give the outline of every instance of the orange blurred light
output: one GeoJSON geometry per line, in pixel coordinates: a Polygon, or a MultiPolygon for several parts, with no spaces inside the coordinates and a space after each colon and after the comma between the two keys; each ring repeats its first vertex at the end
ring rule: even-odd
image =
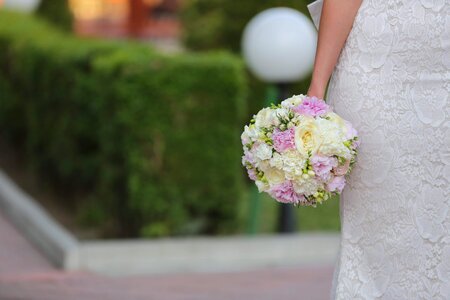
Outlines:
{"type": "Polygon", "coordinates": [[[128,13],[128,0],[69,0],[70,6],[76,19],[82,21],[88,21],[106,19],[112,21],[124,20],[128,13]]]}

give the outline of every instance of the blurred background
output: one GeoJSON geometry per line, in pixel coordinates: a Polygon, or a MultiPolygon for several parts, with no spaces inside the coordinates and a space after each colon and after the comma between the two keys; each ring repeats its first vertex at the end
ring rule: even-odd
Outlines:
{"type": "MultiPolygon", "coordinates": [[[[331,199],[324,206],[290,209],[290,228],[280,228],[282,207],[266,195],[259,194],[241,166],[242,146],[239,138],[244,126],[258,110],[291,94],[307,93],[310,74],[286,83],[263,81],[248,68],[241,47],[244,28],[256,14],[273,7],[289,7],[309,17],[306,0],[248,0],[242,1],[214,0],[0,0],[0,168],[52,216],[80,241],[141,238],[152,240],[171,237],[246,237],[282,233],[339,232],[339,199],[331,199]]],[[[11,273],[17,275],[18,265],[29,271],[30,266],[35,264],[34,254],[27,260],[20,236],[0,216],[0,238],[9,240],[9,248],[0,247],[0,293],[10,286],[11,298],[18,290],[34,292],[33,284],[11,285],[11,273]]],[[[275,277],[292,284],[292,299],[298,299],[297,289],[301,287],[315,288],[321,296],[306,296],[299,299],[324,299],[330,279],[330,267],[322,271],[313,270],[288,271],[284,273],[258,273],[265,278],[253,283],[258,285],[268,283],[275,277]],[[324,288],[319,279],[323,275],[326,279],[324,288]]],[[[234,279],[257,278],[258,274],[241,274],[234,279]]],[[[165,279],[174,283],[186,281],[186,277],[165,279]]],[[[74,285],[84,286],[84,274],[74,285]]],[[[62,299],[44,293],[43,299],[62,299]]],[[[223,283],[230,278],[217,277],[217,282],[223,283]]],[[[208,296],[194,299],[220,299],[208,296]]],[[[149,281],[142,281],[141,286],[147,286],[149,281]]],[[[259,290],[250,283],[251,291],[259,290]]],[[[306,49],[298,48],[299,56],[306,49]]],[[[86,296],[72,299],[92,299],[86,296]]]]}
{"type": "MultiPolygon", "coordinates": [[[[167,236],[247,234],[277,232],[278,204],[267,197],[258,194],[239,163],[242,151],[239,137],[243,127],[257,111],[268,103],[280,100],[273,85],[259,80],[247,70],[241,56],[241,38],[245,26],[257,13],[271,7],[282,6],[292,7],[307,15],[307,0],[246,0],[238,4],[225,0],[2,0],[0,14],[0,134],[1,145],[0,166],[50,211],[53,216],[81,239],[129,237],[153,238],[167,236]]],[[[338,201],[334,200],[321,207],[296,209],[298,231],[339,231],[338,201]]],[[[306,93],[309,82],[308,78],[290,85],[289,94],[306,93]]]]}

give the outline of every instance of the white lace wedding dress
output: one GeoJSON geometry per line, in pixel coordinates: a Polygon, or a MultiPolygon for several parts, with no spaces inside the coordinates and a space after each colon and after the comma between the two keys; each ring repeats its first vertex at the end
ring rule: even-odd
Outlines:
{"type": "Polygon", "coordinates": [[[411,300],[416,299],[450,299],[450,43],[450,0],[363,0],[351,31],[332,76],[327,96],[327,100],[341,116],[350,121],[358,128],[362,141],[358,161],[341,198],[341,248],[334,275],[331,298],[340,300],[373,299],[411,300]]]}

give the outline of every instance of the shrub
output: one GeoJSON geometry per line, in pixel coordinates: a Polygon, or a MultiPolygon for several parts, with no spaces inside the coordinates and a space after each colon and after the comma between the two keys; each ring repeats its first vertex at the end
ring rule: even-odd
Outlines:
{"type": "Polygon", "coordinates": [[[140,235],[153,236],[198,233],[212,234],[233,232],[237,226],[238,204],[242,200],[243,180],[240,164],[241,147],[239,137],[245,105],[245,76],[241,62],[231,55],[224,52],[167,56],[157,53],[145,46],[121,42],[103,42],[81,39],[66,35],[33,18],[1,11],[0,22],[0,89],[0,128],[26,153],[33,170],[68,197],[64,201],[73,198],[80,202],[66,204],[76,208],[85,221],[101,223],[103,227],[116,234],[130,236],[140,235]]]}
{"type": "Polygon", "coordinates": [[[37,9],[36,13],[40,16],[46,19],[56,26],[57,26],[61,29],[68,31],[72,30],[73,17],[70,10],[69,5],[69,0],[40,0],[40,3],[37,9]]]}
{"type": "MultiPolygon", "coordinates": [[[[183,41],[186,46],[191,49],[201,51],[215,49],[227,49],[239,54],[242,33],[247,23],[258,13],[266,9],[279,6],[290,7],[298,10],[308,16],[307,4],[313,1],[305,0],[249,0],[241,1],[237,5],[235,1],[225,0],[184,0],[180,15],[183,26],[183,41]]],[[[254,114],[266,104],[265,100],[268,96],[270,101],[274,102],[281,99],[272,96],[266,91],[272,89],[269,85],[255,78],[252,74],[248,74],[249,82],[249,110],[250,115],[254,114]]],[[[290,93],[295,94],[301,93],[305,94],[309,85],[310,79],[309,77],[304,80],[293,84],[290,89],[290,93]]]]}

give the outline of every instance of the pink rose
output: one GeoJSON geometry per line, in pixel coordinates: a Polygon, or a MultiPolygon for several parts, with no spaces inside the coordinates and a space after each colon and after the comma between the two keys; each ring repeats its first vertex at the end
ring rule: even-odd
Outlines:
{"type": "Polygon", "coordinates": [[[345,187],[346,181],[344,176],[335,176],[327,185],[327,190],[330,192],[336,192],[341,193],[344,187],[345,187]]]}

